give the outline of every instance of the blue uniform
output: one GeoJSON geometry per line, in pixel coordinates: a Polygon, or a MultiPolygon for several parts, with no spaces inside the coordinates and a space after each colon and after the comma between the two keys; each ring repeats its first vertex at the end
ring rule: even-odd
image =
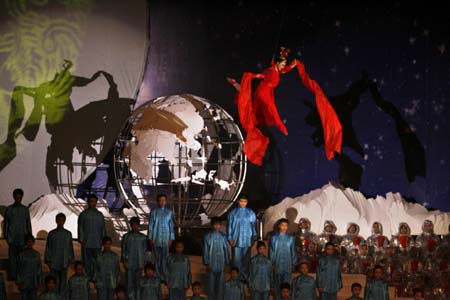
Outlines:
{"type": "Polygon", "coordinates": [[[249,287],[251,290],[251,300],[269,300],[269,293],[272,286],[273,280],[272,263],[270,259],[264,255],[258,254],[251,259],[249,281],[249,287]]]}
{"type": "Polygon", "coordinates": [[[40,254],[36,250],[27,248],[19,254],[18,263],[17,284],[19,285],[20,293],[21,300],[35,300],[37,297],[37,291],[39,286],[42,282],[42,268],[40,254]]]}
{"type": "Polygon", "coordinates": [[[169,291],[170,300],[184,300],[185,298],[186,290],[190,287],[192,282],[190,261],[187,255],[175,253],[168,257],[168,279],[167,281],[170,288],[169,291]]]}
{"type": "Polygon", "coordinates": [[[373,279],[374,280],[368,280],[366,284],[365,291],[364,299],[367,300],[388,300],[389,298],[388,286],[386,281],[373,279]]]}
{"type": "Polygon", "coordinates": [[[68,300],[89,300],[89,280],[88,276],[84,275],[78,275],[75,274],[69,279],[68,284],[68,300]]]}
{"type": "Polygon", "coordinates": [[[62,300],[63,298],[56,292],[54,292],[46,291],[39,295],[38,300],[62,300]]]}
{"type": "Polygon", "coordinates": [[[225,282],[224,295],[224,299],[229,300],[245,300],[245,290],[244,285],[241,280],[235,280],[231,279],[225,282]]]}
{"type": "Polygon", "coordinates": [[[300,275],[294,279],[292,286],[292,300],[316,300],[316,283],[314,278],[308,275],[300,275]]]}
{"type": "Polygon", "coordinates": [[[274,279],[274,285],[277,299],[281,298],[279,286],[284,282],[289,283],[291,282],[292,267],[297,263],[297,255],[296,251],[294,238],[290,235],[285,233],[279,233],[271,237],[270,244],[270,259],[275,270],[274,279]]]}
{"type": "Polygon", "coordinates": [[[45,256],[45,260],[47,264],[50,264],[50,271],[52,275],[56,277],[57,290],[60,296],[65,296],[66,292],[67,280],[67,270],[69,263],[74,262],[74,254],[72,236],[71,232],[63,228],[57,228],[49,232],[46,243],[45,256]]]}
{"type": "Polygon", "coordinates": [[[224,279],[223,277],[225,265],[229,263],[229,249],[226,235],[219,231],[211,231],[205,235],[203,249],[203,264],[209,266],[208,279],[208,295],[210,300],[222,300],[223,298],[224,279]]]}
{"type": "Polygon", "coordinates": [[[335,256],[322,256],[319,260],[316,277],[317,287],[323,289],[321,293],[321,300],[337,299],[337,295],[338,291],[342,288],[342,280],[340,263],[339,259],[335,256]]]}
{"type": "Polygon", "coordinates": [[[102,251],[98,256],[96,262],[96,267],[94,276],[98,292],[98,300],[114,300],[114,290],[117,286],[119,282],[120,278],[120,267],[118,255],[111,251],[102,251]]]}
{"type": "Polygon", "coordinates": [[[228,240],[233,242],[233,265],[240,270],[240,278],[246,280],[248,279],[250,263],[250,255],[252,243],[257,239],[256,228],[255,226],[256,222],[256,215],[250,208],[233,208],[228,214],[228,240]]]}
{"type": "Polygon", "coordinates": [[[6,208],[4,222],[4,235],[9,247],[8,256],[9,260],[8,273],[8,278],[11,280],[16,280],[18,269],[18,257],[20,252],[24,249],[25,243],[25,236],[32,233],[30,216],[28,207],[21,204],[14,203],[6,208]]]}
{"type": "Polygon", "coordinates": [[[122,262],[126,265],[127,281],[127,286],[128,296],[130,300],[135,300],[139,299],[139,288],[138,283],[145,263],[147,259],[147,238],[143,233],[131,231],[124,235],[122,239],[121,248],[122,248],[121,255],[122,262]]]}
{"type": "Polygon", "coordinates": [[[147,300],[151,299],[154,300],[158,300],[162,299],[161,287],[161,283],[160,279],[156,276],[150,276],[152,277],[143,276],[145,277],[141,277],[140,284],[139,300],[147,300]]]}
{"type": "Polygon", "coordinates": [[[82,244],[81,255],[82,253],[82,259],[86,271],[89,276],[92,277],[94,273],[96,259],[101,250],[101,246],[103,237],[106,236],[106,231],[104,217],[102,213],[95,208],[88,208],[81,212],[78,219],[78,239],[82,244]]]}
{"type": "Polygon", "coordinates": [[[169,242],[175,239],[173,218],[173,214],[171,210],[165,207],[161,207],[155,209],[151,211],[149,219],[148,232],[148,239],[153,241],[152,258],[156,271],[157,275],[159,275],[162,280],[166,280],[167,276],[167,259],[169,252],[169,242]]]}

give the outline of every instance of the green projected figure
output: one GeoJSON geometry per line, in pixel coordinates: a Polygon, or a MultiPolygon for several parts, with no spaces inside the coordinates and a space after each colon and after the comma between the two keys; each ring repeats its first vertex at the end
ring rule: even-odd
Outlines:
{"type": "Polygon", "coordinates": [[[73,86],[85,86],[99,77],[101,72],[96,72],[90,79],[81,77],[73,76],[69,70],[73,65],[71,61],[65,60],[61,72],[57,73],[51,81],[42,83],[37,87],[32,88],[20,86],[16,86],[13,91],[9,117],[7,139],[0,147],[0,172],[16,155],[16,146],[15,139],[21,134],[29,141],[34,141],[38,132],[42,118],[45,116],[45,125],[47,132],[52,136],[55,132],[55,128],[69,115],[74,112],[70,97],[73,86]],[[24,103],[24,95],[31,96],[34,100],[34,106],[32,111],[22,130],[18,132],[24,121],[25,108],[24,103]]]}
{"type": "Polygon", "coordinates": [[[104,71],[98,71],[89,78],[72,75],[70,70],[73,65],[71,61],[65,60],[61,71],[55,75],[51,81],[45,82],[36,87],[31,88],[20,86],[15,87],[13,91],[9,117],[7,139],[0,147],[0,172],[16,155],[16,146],[15,139],[21,134],[29,141],[34,141],[36,137],[43,117],[45,116],[45,129],[51,136],[51,143],[48,148],[47,154],[46,173],[51,187],[54,191],[57,184],[57,170],[55,164],[58,159],[62,161],[69,171],[73,172],[72,154],[75,147],[84,156],[96,157],[100,155],[93,146],[93,142],[100,138],[104,138],[103,144],[109,144],[115,138],[114,134],[116,125],[111,128],[111,121],[118,123],[120,127],[130,112],[130,106],[135,100],[119,98],[117,86],[111,74],[104,71]],[[85,87],[102,75],[106,79],[109,85],[108,98],[104,100],[94,101],[75,111],[70,99],[73,87],[85,87]],[[25,121],[24,94],[34,99],[34,106],[29,118],[25,121]],[[128,100],[126,101],[113,101],[115,100],[128,100]],[[23,129],[19,130],[25,122],[23,129]]]}

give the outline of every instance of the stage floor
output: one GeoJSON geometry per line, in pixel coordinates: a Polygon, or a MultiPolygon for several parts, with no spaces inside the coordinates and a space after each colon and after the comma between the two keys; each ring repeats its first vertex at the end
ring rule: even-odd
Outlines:
{"type": "MultiPolygon", "coordinates": [[[[201,281],[206,292],[206,277],[205,268],[202,263],[202,258],[199,256],[190,256],[192,276],[193,281],[201,281]]],[[[366,279],[364,275],[351,275],[343,274],[343,282],[344,286],[338,296],[338,300],[345,299],[351,296],[351,283],[358,282],[364,287],[366,279]]],[[[8,246],[5,240],[1,238],[0,243],[0,271],[4,274],[5,281],[7,277],[6,274],[7,262],[8,246]]],[[[6,282],[8,298],[10,300],[19,299],[19,294],[16,286],[14,282],[8,281],[6,282]]],[[[45,240],[36,240],[35,249],[41,253],[41,257],[44,258],[45,240]]],[[[80,244],[74,240],[74,248],[76,260],[81,260],[80,248],[80,244]]],[[[122,265],[121,267],[122,275],[121,281],[125,283],[125,271],[122,265]]],[[[48,267],[43,262],[44,277],[49,271],[48,267]]],[[[120,247],[113,247],[113,251],[119,255],[120,255],[120,247]]],[[[68,278],[73,274],[73,269],[71,265],[68,272],[68,278]]],[[[394,299],[394,293],[393,289],[390,289],[390,299],[394,299]]],[[[167,290],[163,285],[163,294],[167,295],[167,290]]],[[[230,277],[227,271],[224,278],[228,279],[230,277]]],[[[299,275],[294,273],[293,277],[299,275]]],[[[253,253],[257,250],[253,249],[253,253]]],[[[189,290],[188,294],[192,292],[189,290]]]]}

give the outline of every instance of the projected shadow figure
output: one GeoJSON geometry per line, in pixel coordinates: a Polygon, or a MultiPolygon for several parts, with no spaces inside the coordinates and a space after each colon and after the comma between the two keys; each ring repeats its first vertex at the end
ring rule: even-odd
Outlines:
{"type": "MultiPolygon", "coordinates": [[[[342,124],[343,136],[342,145],[352,149],[362,157],[364,157],[364,150],[359,141],[353,125],[353,113],[360,103],[360,96],[369,90],[376,105],[393,119],[396,125],[396,131],[402,146],[406,174],[409,182],[413,182],[416,176],[426,177],[426,163],[424,147],[394,104],[383,99],[375,82],[369,79],[367,73],[363,72],[361,78],[353,83],[346,92],[340,95],[334,96],[329,99],[331,104],[335,110],[342,124]]],[[[340,155],[336,153],[336,159],[339,164],[339,177],[340,183],[346,187],[350,187],[354,189],[359,189],[363,172],[363,168],[357,163],[351,160],[349,156],[343,152],[340,155]]],[[[305,105],[309,107],[312,111],[305,117],[305,122],[309,125],[313,126],[315,130],[311,137],[315,146],[319,147],[323,145],[323,132],[318,113],[314,105],[309,101],[305,101],[305,105]]]]}
{"type": "Polygon", "coordinates": [[[91,78],[72,75],[70,70],[73,65],[71,61],[65,60],[62,70],[50,81],[33,88],[19,86],[15,87],[13,92],[8,127],[7,139],[0,147],[0,172],[16,155],[16,146],[15,139],[22,134],[29,141],[35,141],[42,119],[45,115],[45,129],[51,136],[51,142],[47,150],[46,173],[51,188],[55,191],[58,185],[57,164],[58,160],[67,167],[68,172],[73,173],[74,169],[73,162],[73,150],[77,149],[82,156],[81,171],[86,172],[85,157],[89,156],[97,159],[105,156],[109,149],[101,146],[105,145],[110,146],[114,142],[123,123],[131,112],[130,106],[134,103],[134,99],[120,98],[117,87],[112,75],[104,71],[96,71],[91,78]],[[109,85],[108,95],[106,99],[92,101],[88,104],[75,111],[71,102],[72,87],[84,87],[103,75],[109,85]],[[24,121],[25,110],[23,101],[24,95],[32,97],[34,101],[34,107],[22,130],[19,131],[24,121]],[[99,153],[95,147],[99,148],[99,153]]]}
{"type": "Polygon", "coordinates": [[[413,182],[416,176],[426,177],[426,161],[424,148],[417,136],[409,125],[406,120],[404,120],[399,111],[392,103],[383,99],[376,84],[372,80],[369,83],[369,90],[376,104],[382,111],[391,116],[395,123],[397,134],[401,143],[404,157],[404,162],[407,176],[409,183],[413,182]]]}

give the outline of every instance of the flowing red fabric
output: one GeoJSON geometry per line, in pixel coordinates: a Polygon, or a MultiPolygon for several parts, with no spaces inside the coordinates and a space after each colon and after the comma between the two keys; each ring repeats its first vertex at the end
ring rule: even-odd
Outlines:
{"type": "Polygon", "coordinates": [[[238,111],[241,124],[243,128],[246,132],[246,136],[244,144],[244,152],[249,160],[251,162],[257,165],[262,165],[262,161],[269,142],[268,138],[262,134],[255,124],[256,120],[252,102],[252,97],[251,80],[257,75],[247,72],[243,74],[240,91],[237,96],[238,111]]]}
{"type": "MultiPolygon", "coordinates": [[[[280,78],[280,73],[276,69],[275,64],[273,66],[263,71],[262,75],[264,76],[262,80],[257,87],[253,95],[253,103],[256,125],[263,126],[276,126],[284,135],[288,135],[288,132],[280,117],[275,103],[274,90],[278,85],[280,78]]],[[[287,66],[282,70],[281,75],[292,69],[292,66],[287,66]]]]}
{"type": "MultiPolygon", "coordinates": [[[[279,84],[280,75],[290,71],[295,65],[286,66],[279,74],[274,64],[271,67],[265,70],[259,78],[263,78],[252,95],[251,81],[258,75],[248,72],[244,73],[240,85],[240,91],[236,96],[235,101],[238,107],[239,116],[241,124],[246,134],[244,146],[244,152],[251,163],[261,166],[269,141],[256,126],[275,126],[285,135],[289,134],[284,124],[281,120],[275,103],[274,94],[274,89],[279,84]]],[[[296,60],[298,71],[305,87],[315,94],[316,102],[324,131],[325,151],[328,159],[334,158],[334,152],[341,153],[342,137],[342,127],[334,110],[318,84],[313,80],[311,80],[302,63],[296,60]]]]}
{"type": "Polygon", "coordinates": [[[323,128],[326,157],[330,160],[334,157],[334,152],[341,153],[342,141],[342,127],[336,113],[318,83],[310,78],[308,73],[306,72],[304,64],[297,60],[297,69],[305,87],[311,91],[315,96],[315,100],[323,128]]]}

